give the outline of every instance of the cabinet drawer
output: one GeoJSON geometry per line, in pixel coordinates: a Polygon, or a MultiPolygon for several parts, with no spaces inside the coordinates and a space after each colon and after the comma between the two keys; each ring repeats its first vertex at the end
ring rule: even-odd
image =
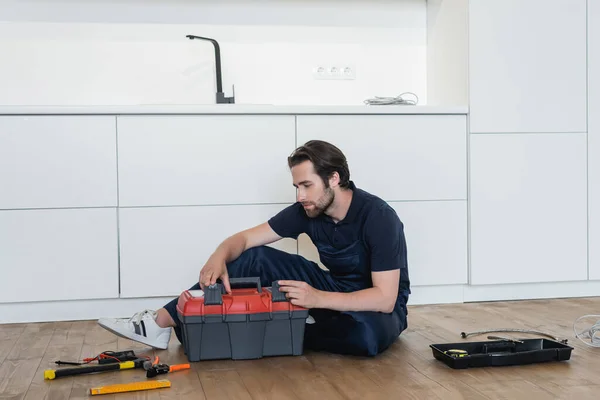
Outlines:
{"type": "MultiPolygon", "coordinates": [[[[446,201],[442,202],[393,202],[389,203],[396,211],[403,224],[407,244],[408,266],[411,286],[461,284],[466,284],[468,277],[467,244],[467,206],[466,201],[446,201]]],[[[299,254],[317,263],[324,269],[324,265],[320,263],[317,250],[307,235],[301,235],[298,242],[299,248],[299,254]]]]}
{"type": "Polygon", "coordinates": [[[119,190],[120,206],[185,205],[240,204],[294,202],[295,194],[286,158],[293,151],[295,143],[294,116],[240,116],[236,115],[216,116],[172,116],[135,116],[118,118],[119,190]]]}
{"type": "Polygon", "coordinates": [[[466,132],[466,116],[448,115],[354,115],[352,116],[298,116],[297,125],[297,144],[301,145],[310,140],[317,139],[328,141],[341,149],[348,159],[351,178],[358,187],[366,190],[388,201],[411,200],[466,199],[466,132]]]}
{"type": "Polygon", "coordinates": [[[0,302],[18,302],[114,298],[118,298],[118,255],[117,232],[117,212],[115,208],[99,209],[12,210],[8,211],[0,211],[0,267],[2,274],[0,281],[0,302]]]}
{"type": "Polygon", "coordinates": [[[586,134],[564,134],[494,135],[474,135],[471,139],[471,258],[471,284],[504,284],[587,280],[587,191],[586,168],[586,134]]]}
{"type": "Polygon", "coordinates": [[[100,116],[0,116],[0,209],[78,207],[117,206],[117,174],[115,118],[100,116]]]}
{"type": "MultiPolygon", "coordinates": [[[[120,210],[121,297],[170,296],[177,295],[197,282],[201,268],[222,241],[241,230],[263,223],[286,206],[284,205],[240,205],[234,206],[165,207],[129,208],[120,210]],[[147,284],[153,281],[157,284],[147,284]]],[[[297,253],[296,240],[284,239],[271,246],[292,253],[297,253]]]]}
{"type": "Polygon", "coordinates": [[[587,128],[587,72],[593,73],[594,69],[588,68],[586,50],[588,41],[586,33],[587,19],[586,0],[469,0],[469,51],[470,129],[472,133],[548,133],[585,132],[587,128]]]}

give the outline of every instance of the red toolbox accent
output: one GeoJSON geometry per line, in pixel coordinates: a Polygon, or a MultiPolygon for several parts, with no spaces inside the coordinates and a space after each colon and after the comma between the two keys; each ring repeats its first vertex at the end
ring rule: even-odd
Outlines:
{"type": "Polygon", "coordinates": [[[183,292],[177,307],[178,316],[182,324],[182,333],[185,352],[190,362],[214,359],[250,359],[280,355],[302,355],[305,321],[308,315],[308,310],[290,303],[274,281],[270,288],[261,288],[260,278],[229,278],[233,294],[227,294],[220,283],[207,288],[202,296],[196,297],[188,290],[183,292]]]}

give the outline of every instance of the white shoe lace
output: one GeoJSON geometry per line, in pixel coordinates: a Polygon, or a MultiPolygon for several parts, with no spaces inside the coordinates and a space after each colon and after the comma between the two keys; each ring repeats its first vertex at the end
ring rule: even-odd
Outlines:
{"type": "Polygon", "coordinates": [[[137,324],[140,324],[142,319],[146,314],[150,314],[153,320],[155,317],[156,311],[147,309],[136,313],[130,318],[129,318],[128,322],[133,322],[137,324]]]}

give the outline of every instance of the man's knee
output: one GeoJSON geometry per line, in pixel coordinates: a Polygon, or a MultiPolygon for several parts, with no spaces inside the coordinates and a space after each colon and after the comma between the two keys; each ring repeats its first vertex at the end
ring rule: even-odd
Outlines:
{"type": "Polygon", "coordinates": [[[394,314],[385,314],[366,312],[361,313],[353,313],[356,323],[356,327],[352,335],[354,335],[353,344],[357,355],[372,357],[377,355],[388,349],[398,338],[403,329],[399,320],[394,314]]]}
{"type": "Polygon", "coordinates": [[[292,255],[269,246],[258,246],[249,249],[242,252],[238,258],[227,264],[228,275],[231,277],[263,276],[264,269],[279,269],[284,263],[284,259],[292,255]]]}
{"type": "Polygon", "coordinates": [[[238,258],[228,263],[227,266],[228,273],[230,277],[246,277],[250,275],[255,275],[260,271],[255,271],[256,267],[261,264],[261,260],[265,257],[265,253],[264,246],[259,246],[248,249],[241,253],[238,258]]]}
{"type": "Polygon", "coordinates": [[[369,312],[347,312],[341,313],[324,310],[313,310],[311,313],[316,321],[314,325],[307,325],[306,337],[308,348],[349,355],[371,357],[378,355],[387,349],[398,337],[401,330],[397,324],[398,320],[394,315],[369,312]]]}

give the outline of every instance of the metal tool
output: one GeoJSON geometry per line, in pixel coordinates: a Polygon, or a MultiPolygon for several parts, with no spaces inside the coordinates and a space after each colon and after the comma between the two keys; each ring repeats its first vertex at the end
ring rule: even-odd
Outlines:
{"type": "Polygon", "coordinates": [[[524,342],[520,340],[505,337],[497,336],[487,336],[488,339],[493,340],[501,340],[510,342],[523,344],[524,342]]]}
{"type": "Polygon", "coordinates": [[[471,336],[483,334],[488,333],[502,333],[506,332],[525,333],[534,334],[544,336],[549,338],[560,343],[567,344],[568,339],[560,339],[550,334],[533,330],[519,329],[509,329],[511,328],[506,329],[502,328],[503,329],[495,329],[479,331],[471,332],[467,333],[465,332],[461,332],[461,338],[467,338],[471,336]]]}
{"type": "Polygon", "coordinates": [[[146,377],[149,378],[159,375],[191,368],[190,364],[179,364],[177,365],[159,364],[159,359],[160,358],[156,357],[153,363],[149,361],[143,362],[143,367],[146,371],[146,377]]]}

